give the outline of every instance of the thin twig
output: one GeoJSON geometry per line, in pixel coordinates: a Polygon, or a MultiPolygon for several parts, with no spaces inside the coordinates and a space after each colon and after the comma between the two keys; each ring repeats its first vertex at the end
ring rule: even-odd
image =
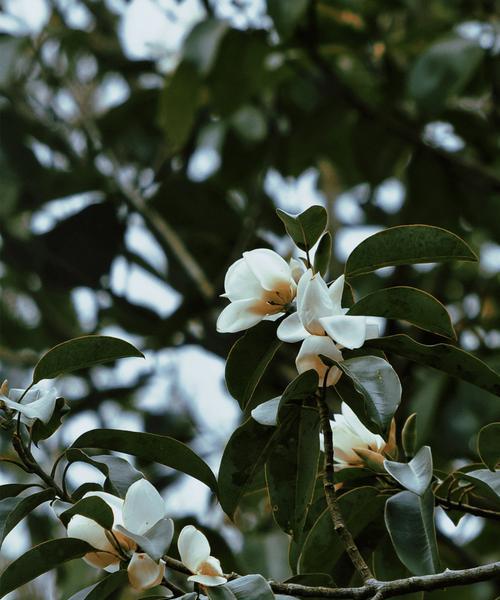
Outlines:
{"type": "Polygon", "coordinates": [[[479,507],[445,498],[435,495],[436,503],[446,509],[451,510],[456,510],[476,516],[494,520],[500,520],[500,512],[490,509],[479,507]]]}

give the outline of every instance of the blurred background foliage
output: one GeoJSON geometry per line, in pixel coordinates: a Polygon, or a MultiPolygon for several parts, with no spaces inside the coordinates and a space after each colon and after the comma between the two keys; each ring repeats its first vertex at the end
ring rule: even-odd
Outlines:
{"type": "MultiPolygon", "coordinates": [[[[84,430],[100,426],[156,431],[192,444],[214,467],[240,413],[223,388],[223,360],[237,336],[216,334],[215,327],[226,268],[246,249],[268,246],[288,255],[293,251],[274,212],[277,206],[295,213],[316,202],[327,207],[335,247],[330,274],[337,277],[352,246],[372,232],[396,224],[423,223],[449,228],[468,241],[480,257],[480,265],[465,263],[385,269],[355,280],[355,297],[389,285],[412,285],[436,295],[451,312],[460,344],[500,371],[500,5],[494,0],[394,0],[388,4],[365,0],[162,0],[25,0],[1,1],[0,70],[0,371],[15,388],[25,384],[39,353],[65,339],[87,333],[110,333],[131,340],[146,353],[147,363],[126,361],[118,368],[98,368],[60,381],[60,389],[73,404],[64,429],[47,448],[52,457],[84,430]],[[147,52],[137,55],[127,43],[124,27],[146,30],[147,52]],[[173,24],[160,38],[155,18],[173,24]]],[[[475,441],[479,428],[500,416],[497,399],[482,390],[394,357],[404,390],[398,425],[412,412],[418,412],[420,441],[432,446],[437,468],[449,469],[477,460],[475,441]]],[[[258,491],[246,500],[238,519],[244,538],[225,521],[204,490],[168,471],[138,464],[162,490],[175,517],[190,514],[209,529],[215,553],[226,568],[285,578],[288,573],[286,540],[273,523],[268,499],[258,491]]],[[[498,557],[498,525],[464,516],[457,528],[441,514],[439,538],[446,567],[466,567],[498,557]]],[[[12,533],[4,561],[56,532],[47,512],[30,515],[27,526],[12,533]]],[[[295,348],[288,346],[258,389],[260,401],[274,396],[293,378],[295,348]]],[[[62,598],[96,578],[96,572],[81,563],[59,571],[57,585],[62,598]]],[[[487,582],[467,589],[427,594],[426,598],[491,599],[500,592],[487,582]]],[[[429,334],[388,321],[385,333],[405,331],[426,344],[440,341],[429,334]]],[[[34,585],[18,598],[50,598],[54,580],[46,577],[47,585],[34,585]]],[[[99,474],[74,468],[73,483],[99,474]]],[[[18,474],[2,466],[2,480],[12,481],[18,474]]]]}

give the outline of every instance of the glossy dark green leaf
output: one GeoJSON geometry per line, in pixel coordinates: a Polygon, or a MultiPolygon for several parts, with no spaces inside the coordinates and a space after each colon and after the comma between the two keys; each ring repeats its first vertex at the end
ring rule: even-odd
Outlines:
{"type": "Polygon", "coordinates": [[[12,591],[16,590],[23,585],[31,581],[40,575],[47,572],[64,563],[82,557],[87,553],[92,551],[92,547],[87,543],[77,539],[71,538],[63,538],[48,541],[38,545],[26,552],[19,558],[14,561],[5,569],[0,577],[0,598],[12,591]]]}
{"type": "Polygon", "coordinates": [[[314,271],[320,273],[324,278],[328,271],[331,257],[332,247],[332,237],[330,232],[325,232],[321,238],[315,253],[314,260],[314,271]]]}
{"type": "Polygon", "coordinates": [[[110,506],[101,498],[93,496],[81,499],[69,509],[60,514],[59,517],[64,526],[66,527],[72,517],[76,515],[81,515],[93,520],[104,528],[104,529],[111,530],[113,526],[114,520],[113,512],[110,506]]]}
{"type": "Polygon", "coordinates": [[[307,0],[267,0],[267,10],[269,15],[273,21],[277,31],[282,38],[288,38],[299,24],[305,15],[308,4],[307,0]]]}
{"type": "Polygon", "coordinates": [[[270,454],[277,428],[259,424],[252,418],[250,418],[234,431],[225,448],[221,462],[218,476],[219,500],[225,513],[232,519],[243,496],[262,467],[270,454]]]}
{"type": "Polygon", "coordinates": [[[282,414],[286,412],[286,406],[293,405],[301,404],[303,401],[312,399],[317,391],[319,381],[317,372],[313,370],[308,370],[297,376],[286,388],[281,397],[278,410],[277,420],[280,422],[282,414]]]}
{"type": "MultiPolygon", "coordinates": [[[[300,574],[319,572],[331,574],[335,566],[346,550],[334,529],[330,513],[327,508],[322,513],[309,531],[302,548],[298,568],[300,574]]],[[[375,519],[381,519],[385,498],[379,494],[375,488],[366,486],[354,489],[341,495],[338,500],[340,508],[345,519],[348,527],[355,540],[375,519]]]]}
{"type": "Polygon", "coordinates": [[[41,441],[49,438],[56,432],[61,425],[64,417],[70,410],[69,403],[63,398],[58,398],[56,401],[55,409],[48,423],[44,423],[38,419],[35,421],[31,429],[31,439],[36,445],[41,441]]]}
{"type": "Polygon", "coordinates": [[[388,499],[385,510],[385,522],[398,557],[405,566],[415,575],[425,575],[437,573],[441,570],[439,559],[434,520],[434,495],[430,489],[423,496],[419,496],[409,491],[403,491],[388,499]]]}
{"type": "Polygon", "coordinates": [[[405,334],[398,334],[391,336],[383,337],[367,341],[365,346],[380,349],[386,352],[397,354],[417,363],[432,367],[475,385],[500,397],[500,376],[483,362],[471,354],[459,348],[446,344],[425,345],[417,342],[405,334]]]}
{"type": "Polygon", "coordinates": [[[129,343],[120,339],[108,336],[91,335],[72,339],[57,345],[44,354],[35,367],[33,377],[33,384],[45,379],[51,379],[70,372],[127,357],[144,357],[142,353],[129,343]]]}
{"type": "Polygon", "coordinates": [[[213,600],[274,600],[274,595],[269,584],[262,575],[253,574],[237,578],[221,586],[211,587],[206,588],[209,597],[213,600]]]}
{"type": "Polygon", "coordinates": [[[318,240],[325,230],[328,222],[328,216],[326,210],[321,206],[316,205],[309,208],[302,213],[296,216],[291,215],[282,210],[277,209],[277,213],[279,217],[283,222],[287,233],[301,250],[306,251],[310,250],[318,240]]]}
{"type": "Polygon", "coordinates": [[[446,309],[436,298],[424,291],[405,286],[398,286],[376,291],[363,298],[351,307],[348,314],[353,315],[365,315],[382,317],[390,319],[397,319],[406,321],[420,328],[452,339],[456,338],[450,316],[446,309]]]}
{"type": "Polygon", "coordinates": [[[408,92],[423,112],[435,114],[442,110],[450,97],[460,93],[472,77],[482,61],[485,54],[477,40],[463,37],[457,34],[445,39],[435,42],[420,55],[411,69],[409,74],[408,85],[408,92]]]}
{"type": "Polygon", "coordinates": [[[345,268],[346,277],[353,277],[370,272],[383,267],[410,264],[444,262],[452,260],[477,261],[477,257],[467,244],[456,235],[444,229],[425,225],[404,225],[386,229],[369,237],[358,245],[349,256],[345,268]]]}
{"type": "Polygon", "coordinates": [[[38,484],[31,483],[25,484],[19,484],[15,483],[13,484],[7,484],[0,486],[0,501],[6,498],[18,496],[21,492],[33,486],[42,487],[38,484]]]}
{"type": "Polygon", "coordinates": [[[417,413],[412,413],[406,420],[401,432],[401,439],[404,453],[407,459],[411,459],[416,453],[418,448],[417,443],[418,438],[417,425],[417,413]]]}
{"type": "Polygon", "coordinates": [[[416,454],[409,463],[400,463],[388,460],[384,460],[384,466],[387,472],[406,489],[420,496],[424,494],[428,488],[431,482],[433,473],[433,463],[431,450],[429,446],[423,446],[416,454]]]}
{"type": "Polygon", "coordinates": [[[500,510],[500,471],[491,471],[487,469],[478,469],[459,474],[461,478],[473,483],[480,493],[490,500],[495,505],[497,510],[500,510]]]}
{"type": "Polygon", "coordinates": [[[401,400],[401,386],[398,376],[390,364],[382,358],[371,356],[361,356],[337,363],[339,368],[351,379],[356,390],[363,397],[368,415],[373,423],[383,432],[387,430],[401,400]]]}
{"type": "Polygon", "coordinates": [[[170,437],[153,434],[109,429],[97,429],[85,433],[76,440],[72,446],[74,448],[96,448],[121,452],[135,456],[144,460],[158,463],[178,470],[197,479],[205,484],[217,494],[217,484],[214,474],[204,461],[186,445],[170,437]]]}
{"type": "Polygon", "coordinates": [[[270,363],[282,343],[276,336],[276,325],[271,323],[262,323],[246,332],[233,346],[227,358],[225,374],[226,382],[229,392],[239,403],[242,410],[249,406],[258,385],[270,363]]]}
{"type": "Polygon", "coordinates": [[[128,585],[128,575],[126,570],[120,570],[107,576],[95,584],[79,591],[75,594],[71,596],[68,600],[108,600],[114,592],[128,585]]]}
{"type": "Polygon", "coordinates": [[[484,464],[491,470],[495,470],[495,467],[500,460],[500,422],[491,423],[482,428],[479,433],[477,446],[478,448],[478,452],[484,464]]]}
{"type": "Polygon", "coordinates": [[[300,535],[306,519],[308,506],[312,500],[317,474],[320,451],[319,446],[319,415],[316,409],[308,407],[290,406],[286,411],[277,432],[271,453],[266,463],[266,477],[274,518],[283,531],[296,538],[300,535]]]}
{"type": "Polygon", "coordinates": [[[26,497],[7,497],[0,501],[0,547],[9,532],[23,519],[36,508],[40,505],[54,498],[55,494],[54,489],[48,489],[30,495],[26,497]]]}

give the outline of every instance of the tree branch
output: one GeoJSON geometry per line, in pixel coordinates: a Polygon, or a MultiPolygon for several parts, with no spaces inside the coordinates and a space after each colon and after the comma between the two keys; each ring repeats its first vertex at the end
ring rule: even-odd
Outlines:
{"type": "Polygon", "coordinates": [[[457,501],[452,500],[438,496],[435,496],[436,503],[446,509],[451,510],[455,510],[492,520],[500,520],[500,512],[490,509],[475,506],[457,501]]]}
{"type": "Polygon", "coordinates": [[[351,533],[348,529],[345,522],[336,498],[334,470],[334,454],[332,430],[330,424],[328,408],[323,394],[327,387],[324,385],[322,389],[322,394],[317,395],[317,403],[319,411],[321,427],[324,438],[324,445],[325,455],[323,484],[328,508],[334,526],[335,532],[339,535],[349,557],[355,568],[361,576],[364,582],[366,582],[373,579],[373,575],[356,545],[351,533]]]}

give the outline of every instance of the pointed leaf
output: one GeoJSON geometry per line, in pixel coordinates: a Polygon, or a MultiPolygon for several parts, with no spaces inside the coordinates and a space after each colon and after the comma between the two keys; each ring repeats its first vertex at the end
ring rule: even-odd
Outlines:
{"type": "Polygon", "coordinates": [[[61,425],[64,417],[70,410],[69,403],[63,398],[57,398],[53,414],[48,423],[44,423],[40,419],[36,419],[31,429],[31,439],[37,446],[39,441],[47,439],[53,435],[61,425]]]}
{"type": "Polygon", "coordinates": [[[66,528],[71,518],[76,515],[81,515],[93,520],[107,530],[111,530],[113,526],[114,520],[113,512],[110,506],[100,497],[88,497],[80,500],[69,509],[61,513],[58,517],[66,528]]]}
{"type": "Polygon", "coordinates": [[[164,518],[159,521],[143,535],[136,534],[128,530],[121,525],[117,525],[116,529],[135,541],[142,550],[151,557],[154,561],[158,561],[167,551],[170,546],[174,532],[174,525],[172,519],[168,518],[164,518]]]}
{"type": "Polygon", "coordinates": [[[428,488],[432,479],[433,469],[433,464],[431,450],[430,446],[423,446],[409,463],[400,463],[388,460],[384,460],[384,467],[389,474],[405,488],[420,496],[423,495],[428,488]]]}
{"type": "Polygon", "coordinates": [[[93,550],[91,546],[82,540],[71,538],[64,538],[47,541],[31,549],[9,565],[4,571],[0,577],[0,599],[12,591],[16,590],[23,585],[31,581],[40,575],[49,571],[63,563],[82,557],[87,553],[93,550]]]}
{"type": "Polygon", "coordinates": [[[330,233],[326,232],[321,238],[315,253],[314,260],[314,271],[320,273],[324,277],[328,271],[330,263],[332,248],[332,237],[330,233]]]}
{"type": "Polygon", "coordinates": [[[0,486],[0,501],[6,498],[17,496],[19,494],[23,491],[31,487],[42,487],[38,484],[32,483],[24,484],[20,484],[14,483],[16,484],[7,484],[0,486]]]}
{"type": "Polygon", "coordinates": [[[23,519],[36,508],[40,505],[54,498],[56,492],[52,489],[48,489],[30,495],[26,497],[8,497],[0,501],[0,548],[8,533],[23,519]]]}
{"type": "Polygon", "coordinates": [[[494,471],[497,464],[500,460],[500,422],[488,424],[480,430],[478,437],[478,452],[483,462],[490,470],[494,471]]]}
{"type": "Polygon", "coordinates": [[[423,496],[419,496],[409,491],[400,492],[387,500],[385,511],[385,522],[398,557],[411,572],[416,575],[427,575],[436,573],[441,570],[438,553],[434,519],[434,496],[430,488],[423,496]]]}
{"type": "Polygon", "coordinates": [[[54,347],[44,354],[35,367],[33,377],[33,384],[45,379],[52,379],[62,374],[127,357],[139,357],[144,358],[143,354],[128,342],[117,338],[106,336],[91,335],[72,339],[54,347]]]}
{"type": "Polygon", "coordinates": [[[369,237],[357,246],[348,258],[345,269],[346,278],[353,277],[370,272],[383,267],[410,264],[441,262],[453,260],[477,261],[477,257],[467,244],[456,235],[444,229],[438,227],[423,225],[404,225],[386,229],[369,237]]]}
{"type": "Polygon", "coordinates": [[[318,387],[319,381],[317,372],[311,369],[297,376],[286,388],[281,397],[277,416],[278,422],[280,422],[282,413],[287,411],[285,407],[292,405],[302,404],[303,401],[313,398],[318,387]]]}
{"type": "Polygon", "coordinates": [[[186,445],[170,437],[153,434],[109,429],[97,429],[85,433],[76,440],[72,446],[74,448],[96,448],[121,452],[135,456],[144,460],[158,463],[178,470],[197,479],[205,484],[217,494],[217,484],[214,474],[206,463],[186,445]]]}
{"type": "Polygon", "coordinates": [[[500,509],[500,471],[495,471],[493,472],[487,469],[479,469],[460,474],[460,478],[468,481],[474,484],[483,495],[490,500],[500,509]]]}
{"type": "Polygon", "coordinates": [[[128,585],[128,575],[126,570],[121,570],[107,576],[95,584],[79,591],[67,600],[108,600],[114,592],[128,585]]]}
{"type": "Polygon", "coordinates": [[[280,209],[276,211],[278,216],[282,221],[288,234],[300,249],[307,252],[311,249],[325,230],[327,225],[328,217],[326,210],[322,206],[316,205],[312,206],[302,213],[296,216],[291,215],[280,209]]]}
{"type": "Polygon", "coordinates": [[[417,442],[418,438],[417,423],[417,413],[412,413],[406,420],[401,433],[401,439],[404,452],[407,459],[411,459],[415,455],[417,451],[417,442]]]}
{"type": "Polygon", "coordinates": [[[483,362],[471,354],[459,348],[447,344],[425,345],[417,342],[405,334],[398,334],[391,336],[383,337],[367,341],[364,347],[377,348],[387,352],[392,352],[405,357],[417,363],[432,367],[475,385],[500,397],[500,375],[494,371],[483,362]]]}
{"type": "Polygon", "coordinates": [[[450,316],[444,306],[435,298],[426,292],[410,287],[398,286],[376,291],[359,300],[349,311],[348,315],[362,315],[375,316],[406,321],[420,328],[452,339],[456,338],[450,316]]]}

